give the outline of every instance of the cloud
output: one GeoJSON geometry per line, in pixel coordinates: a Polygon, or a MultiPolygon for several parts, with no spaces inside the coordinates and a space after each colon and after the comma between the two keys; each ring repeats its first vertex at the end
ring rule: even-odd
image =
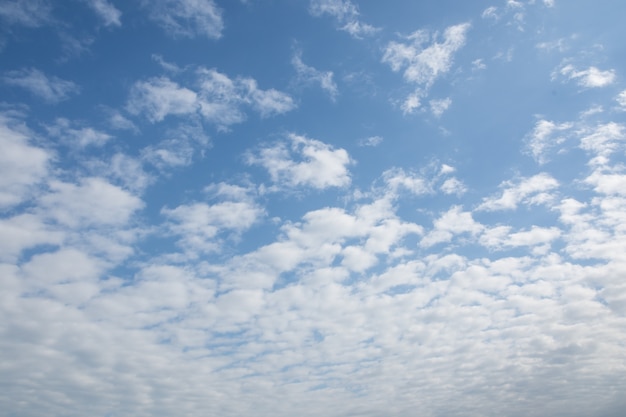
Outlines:
{"type": "Polygon", "coordinates": [[[336,84],[333,79],[333,72],[329,71],[323,72],[316,69],[303,63],[302,58],[302,51],[297,51],[292,58],[292,62],[297,74],[297,79],[299,83],[308,84],[314,83],[319,84],[320,88],[327,92],[332,100],[334,101],[338,93],[338,89],[336,84]]]}
{"type": "Polygon", "coordinates": [[[28,198],[38,185],[43,182],[47,175],[54,156],[52,152],[32,145],[34,134],[28,128],[24,127],[20,115],[6,111],[0,113],[0,146],[2,150],[0,154],[0,209],[4,209],[18,204],[28,198]]]}
{"type": "Polygon", "coordinates": [[[430,104],[431,111],[435,117],[440,117],[449,107],[452,103],[452,101],[449,97],[444,99],[430,100],[429,104],[430,104]]]}
{"type": "Polygon", "coordinates": [[[49,182],[50,193],[41,197],[41,207],[46,210],[46,215],[58,223],[71,228],[93,226],[110,226],[126,224],[134,213],[145,206],[139,198],[99,177],[81,178],[77,184],[54,180],[49,182]]]}
{"type": "Polygon", "coordinates": [[[27,90],[34,95],[43,99],[49,103],[56,103],[68,99],[71,95],[79,92],[79,88],[74,82],[63,80],[54,76],[50,78],[37,69],[32,68],[6,72],[3,78],[4,83],[23,88],[27,90]]]}
{"type": "Polygon", "coordinates": [[[199,202],[179,206],[172,209],[164,208],[160,212],[168,218],[171,232],[180,237],[179,244],[189,253],[195,254],[220,251],[223,242],[217,236],[226,231],[238,234],[248,229],[262,217],[265,213],[264,209],[257,205],[246,190],[242,189],[243,193],[219,193],[219,189],[234,188],[226,184],[221,184],[214,188],[218,188],[218,194],[226,197],[221,201],[214,204],[199,202]]]}
{"type": "Polygon", "coordinates": [[[438,43],[438,33],[431,34],[424,30],[419,30],[406,37],[406,42],[389,42],[385,48],[382,62],[389,64],[394,73],[403,69],[403,77],[407,82],[418,85],[418,89],[405,100],[403,107],[404,113],[411,113],[420,106],[420,98],[424,96],[436,80],[448,72],[452,66],[454,53],[464,46],[466,39],[466,34],[470,27],[469,22],[449,27],[443,32],[443,41],[438,43]],[[431,45],[425,46],[428,41],[432,41],[431,45]]]}
{"type": "Polygon", "coordinates": [[[537,122],[532,132],[527,137],[528,148],[530,153],[538,163],[543,164],[548,161],[548,154],[550,150],[556,146],[563,144],[566,140],[567,136],[561,136],[561,132],[567,132],[573,127],[573,123],[554,123],[554,122],[542,119],[537,122]]]}
{"type": "Polygon", "coordinates": [[[516,210],[519,203],[530,204],[544,204],[553,200],[553,196],[549,192],[559,187],[559,182],[550,175],[546,173],[540,173],[531,177],[523,178],[516,182],[506,181],[499,186],[505,189],[499,197],[490,197],[483,199],[483,202],[478,206],[477,210],[491,211],[506,210],[516,210]]]}
{"type": "Polygon", "coordinates": [[[63,142],[72,147],[81,148],[92,146],[101,147],[113,137],[106,133],[102,132],[90,127],[84,127],[76,128],[71,126],[75,124],[64,118],[57,118],[54,125],[47,126],[47,128],[49,135],[58,138],[63,142]]]}
{"type": "MultiPolygon", "coordinates": [[[[592,66],[585,70],[577,70],[573,65],[569,64],[562,67],[557,73],[564,77],[569,81],[576,81],[578,85],[588,88],[598,88],[607,86],[613,83],[616,77],[614,69],[603,71],[593,66],[592,66]]],[[[557,75],[556,71],[553,75],[553,80],[557,75]]]]}
{"type": "Polygon", "coordinates": [[[461,206],[454,206],[440,216],[441,217],[434,221],[434,226],[432,230],[426,234],[420,242],[420,246],[427,248],[439,243],[443,243],[450,242],[453,237],[462,234],[469,234],[473,236],[481,232],[485,227],[474,220],[472,216],[471,212],[462,211],[461,206]]]}
{"type": "Polygon", "coordinates": [[[327,14],[335,18],[341,27],[340,29],[347,32],[353,37],[359,39],[365,36],[371,35],[379,31],[380,29],[364,23],[360,21],[358,8],[349,0],[310,0],[309,12],[314,16],[319,16],[327,14]]]}
{"type": "Polygon", "coordinates": [[[201,115],[206,121],[216,124],[218,129],[225,130],[231,125],[242,122],[247,117],[242,108],[245,105],[250,106],[259,113],[261,117],[268,117],[290,111],[296,107],[292,98],[287,94],[274,89],[263,90],[259,88],[255,79],[240,77],[233,79],[213,69],[199,68],[196,73],[197,83],[196,90],[184,87],[166,77],[153,78],[135,83],[130,92],[127,107],[128,111],[133,114],[144,114],[152,123],[163,121],[168,115],[187,116],[201,115]]]}
{"type": "Polygon", "coordinates": [[[45,0],[7,0],[0,3],[0,19],[12,25],[17,24],[34,28],[42,26],[51,22],[52,18],[51,14],[52,8],[49,2],[45,0]]]}
{"type": "Polygon", "coordinates": [[[181,115],[193,113],[198,109],[197,94],[189,89],[180,86],[176,83],[164,77],[158,78],[151,78],[145,81],[139,81],[134,84],[130,93],[127,106],[128,111],[133,114],[145,114],[148,119],[153,122],[157,122],[162,121],[167,115],[181,115]]]}
{"type": "Polygon", "coordinates": [[[384,139],[380,136],[372,136],[359,140],[358,145],[364,147],[375,147],[382,143],[384,139]]]}
{"type": "Polygon", "coordinates": [[[626,110],[626,90],[623,90],[623,91],[619,93],[616,99],[616,100],[623,109],[626,110]]]}
{"type": "Polygon", "coordinates": [[[248,153],[247,162],[252,165],[260,165],[267,169],[273,182],[278,188],[286,187],[307,186],[319,189],[331,187],[341,187],[349,185],[351,181],[347,166],[353,163],[347,152],[343,149],[336,149],[330,145],[317,140],[298,135],[292,133],[288,135],[289,143],[282,142],[262,148],[256,153],[248,153]]]}
{"type": "Polygon", "coordinates": [[[121,12],[112,4],[106,0],[85,0],[90,7],[94,10],[103,21],[106,26],[121,26],[121,12]]]}
{"type": "Polygon", "coordinates": [[[173,37],[185,37],[190,38],[198,36],[205,36],[211,39],[220,39],[224,26],[222,15],[222,10],[217,6],[213,0],[161,0],[147,1],[143,0],[143,6],[148,9],[151,18],[173,37]]]}

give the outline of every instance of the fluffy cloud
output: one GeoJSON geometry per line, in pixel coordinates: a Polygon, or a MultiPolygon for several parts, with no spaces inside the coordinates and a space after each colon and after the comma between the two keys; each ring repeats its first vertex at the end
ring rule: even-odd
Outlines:
{"type": "Polygon", "coordinates": [[[179,244],[191,254],[206,252],[215,252],[220,250],[221,240],[217,237],[224,232],[240,233],[251,227],[255,223],[264,215],[265,211],[250,197],[249,192],[242,188],[225,184],[221,184],[216,187],[211,187],[218,189],[217,195],[222,197],[222,201],[212,204],[200,202],[189,204],[181,205],[172,209],[164,208],[160,212],[168,218],[170,231],[180,237],[179,244]]]}
{"type": "Polygon", "coordinates": [[[164,77],[159,78],[152,78],[145,81],[140,81],[134,84],[131,90],[127,106],[130,113],[137,114],[143,113],[150,121],[155,122],[162,121],[167,115],[182,115],[195,112],[198,108],[197,97],[196,93],[186,88],[180,86],[176,83],[164,77]]]}
{"type": "Polygon", "coordinates": [[[104,226],[122,225],[127,223],[135,212],[143,207],[143,203],[139,198],[101,178],[96,177],[82,178],[78,184],[56,181],[51,181],[49,185],[51,192],[40,199],[46,215],[61,224],[69,227],[104,226]]]}
{"type": "MultiPolygon", "coordinates": [[[[602,71],[596,67],[592,66],[585,70],[577,70],[573,65],[569,64],[562,67],[557,73],[569,81],[576,81],[578,85],[588,88],[596,88],[608,86],[614,82],[616,77],[614,69],[602,71]]],[[[553,78],[557,77],[555,72],[553,78]]]]}
{"type": "Polygon", "coordinates": [[[224,26],[222,18],[222,11],[213,0],[163,0],[147,1],[143,0],[144,7],[148,9],[152,19],[170,34],[175,37],[186,37],[205,36],[209,38],[216,39],[220,38],[224,26]]]}
{"type": "Polygon", "coordinates": [[[7,72],[3,77],[4,83],[23,88],[27,90],[34,95],[41,98],[50,103],[57,103],[67,99],[72,95],[78,93],[79,89],[75,83],[55,77],[49,77],[42,72],[33,68],[7,72]]]}
{"type": "Polygon", "coordinates": [[[0,145],[2,149],[0,153],[0,208],[6,208],[18,204],[26,199],[34,189],[35,186],[44,180],[48,173],[50,162],[54,155],[49,151],[32,145],[31,141],[34,134],[22,124],[19,114],[3,111],[0,115],[0,145]]]}
{"type": "Polygon", "coordinates": [[[351,180],[348,168],[352,161],[345,149],[336,149],[330,145],[317,140],[298,135],[292,133],[288,135],[289,143],[281,142],[261,149],[256,153],[248,154],[248,164],[260,165],[267,169],[273,182],[279,187],[309,186],[318,189],[322,189],[330,187],[342,187],[350,184],[351,180]]]}
{"type": "Polygon", "coordinates": [[[131,90],[126,108],[133,114],[144,114],[151,122],[159,122],[169,115],[175,115],[182,116],[199,114],[206,120],[217,125],[218,129],[227,129],[230,125],[242,122],[247,117],[242,107],[246,105],[251,107],[263,117],[267,117],[288,112],[296,107],[292,98],[287,94],[274,89],[263,90],[258,87],[256,80],[249,78],[241,78],[231,79],[226,75],[213,69],[200,68],[197,72],[197,83],[199,87],[195,91],[182,86],[166,77],[153,78],[135,83],[131,90]]]}
{"type": "Polygon", "coordinates": [[[437,79],[447,73],[452,66],[454,53],[464,46],[466,39],[466,34],[471,26],[467,23],[447,27],[443,34],[443,41],[439,42],[437,33],[431,35],[428,31],[419,30],[406,37],[406,42],[391,42],[386,46],[382,61],[389,64],[393,71],[403,70],[403,76],[406,81],[418,86],[418,90],[406,99],[403,106],[405,113],[410,113],[420,106],[420,97],[424,96],[437,79]],[[424,46],[431,40],[431,45],[424,46]]]}
{"type": "Polygon", "coordinates": [[[550,175],[546,173],[541,173],[527,178],[523,178],[516,182],[507,181],[500,185],[504,189],[499,197],[491,197],[485,198],[478,208],[478,210],[490,211],[507,210],[515,210],[520,203],[531,205],[534,204],[544,204],[553,200],[553,196],[549,193],[559,187],[559,182],[550,175]]]}

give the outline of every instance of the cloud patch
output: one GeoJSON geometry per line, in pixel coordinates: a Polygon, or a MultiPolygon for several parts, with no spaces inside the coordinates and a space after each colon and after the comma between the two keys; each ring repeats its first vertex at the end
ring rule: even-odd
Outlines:
{"type": "Polygon", "coordinates": [[[258,152],[248,154],[247,162],[252,165],[260,165],[267,170],[276,188],[290,188],[300,186],[305,186],[317,189],[324,189],[330,187],[343,187],[349,185],[351,181],[348,166],[353,162],[346,150],[332,146],[317,140],[292,133],[287,136],[288,142],[280,142],[270,146],[261,148],[258,152]]]}
{"type": "Polygon", "coordinates": [[[23,88],[27,90],[32,94],[42,99],[51,104],[54,104],[66,100],[80,91],[79,87],[74,82],[61,79],[55,76],[49,77],[40,70],[32,68],[6,72],[2,79],[6,84],[23,88]]]}

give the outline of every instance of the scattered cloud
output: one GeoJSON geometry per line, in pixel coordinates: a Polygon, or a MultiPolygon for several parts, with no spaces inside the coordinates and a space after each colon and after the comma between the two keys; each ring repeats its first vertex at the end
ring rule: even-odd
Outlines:
{"type": "Polygon", "coordinates": [[[0,19],[10,25],[21,25],[33,28],[39,27],[52,22],[52,7],[48,0],[7,0],[0,3],[0,19]]]}
{"type": "Polygon", "coordinates": [[[94,10],[103,21],[106,26],[121,26],[121,12],[112,4],[106,0],[85,0],[90,7],[94,10]]]}
{"type": "Polygon", "coordinates": [[[563,136],[563,132],[567,133],[573,127],[573,123],[556,123],[547,120],[541,119],[536,124],[534,129],[527,137],[528,148],[530,153],[538,163],[543,164],[548,161],[548,154],[551,149],[562,144],[566,141],[567,136],[563,136]]]}
{"type": "Polygon", "coordinates": [[[330,98],[334,101],[338,93],[338,89],[336,84],[333,79],[333,71],[320,71],[303,63],[302,58],[302,52],[297,50],[292,59],[292,64],[296,70],[298,83],[306,84],[315,83],[321,88],[329,94],[330,98]]]}
{"type": "Polygon", "coordinates": [[[622,109],[626,110],[626,90],[623,90],[623,91],[619,93],[616,99],[616,100],[618,103],[622,108],[622,109]]]}
{"type": "Polygon", "coordinates": [[[353,4],[350,0],[310,0],[309,12],[314,16],[319,16],[327,14],[335,18],[340,26],[342,25],[340,29],[347,32],[353,37],[359,39],[365,36],[371,35],[379,31],[380,29],[372,26],[361,21],[359,12],[357,6],[353,4]]]}
{"type": "Polygon", "coordinates": [[[438,42],[438,33],[431,34],[424,30],[419,30],[406,37],[406,42],[391,42],[386,46],[382,61],[389,64],[392,70],[396,72],[402,70],[404,79],[409,83],[418,85],[418,89],[405,100],[403,107],[404,113],[411,113],[420,106],[420,98],[426,96],[428,91],[438,78],[447,73],[452,66],[454,53],[458,51],[465,44],[466,34],[470,27],[469,22],[449,27],[443,32],[443,41],[438,42]],[[430,41],[430,45],[424,46],[430,41]]]}
{"type": "Polygon", "coordinates": [[[222,35],[222,31],[224,27],[222,16],[222,10],[217,6],[213,0],[159,0],[149,1],[143,0],[144,7],[149,10],[150,17],[165,30],[169,34],[174,37],[185,37],[189,38],[199,36],[205,36],[211,39],[219,39],[222,35]]]}
{"type": "Polygon", "coordinates": [[[515,210],[521,202],[526,205],[545,204],[554,200],[554,196],[549,193],[558,188],[559,184],[557,180],[547,173],[540,173],[531,177],[523,178],[516,182],[506,181],[499,186],[504,189],[500,196],[485,198],[482,203],[478,206],[477,210],[489,211],[508,210],[515,210]]]}
{"type": "Polygon", "coordinates": [[[430,103],[430,107],[432,114],[436,117],[440,117],[449,107],[452,103],[452,101],[449,97],[444,99],[440,99],[430,100],[429,105],[430,103]]]}
{"type": "Polygon", "coordinates": [[[364,147],[375,147],[381,144],[384,140],[382,136],[372,136],[359,140],[358,145],[364,147]]]}
{"type": "Polygon", "coordinates": [[[200,68],[196,73],[199,87],[196,91],[182,86],[166,77],[153,78],[143,81],[136,82],[132,88],[128,99],[127,108],[129,112],[136,115],[143,114],[153,123],[163,121],[168,115],[187,116],[200,115],[206,120],[216,125],[221,130],[227,129],[230,125],[242,122],[247,117],[241,106],[248,105],[259,113],[261,117],[268,117],[290,111],[296,106],[292,98],[287,94],[274,89],[265,90],[258,88],[256,80],[249,78],[241,78],[231,79],[226,75],[213,69],[200,68]]]}
{"type": "Polygon", "coordinates": [[[102,146],[110,140],[112,136],[106,133],[97,130],[91,127],[75,127],[76,123],[64,118],[57,118],[54,124],[46,127],[50,136],[58,138],[63,142],[72,147],[77,148],[84,148],[90,146],[102,146]]]}
{"type": "Polygon", "coordinates": [[[6,72],[3,78],[4,83],[23,88],[27,90],[34,95],[50,103],[56,103],[68,99],[70,96],[79,92],[79,88],[74,82],[61,79],[55,76],[49,77],[39,70],[32,68],[6,72]]]}
{"type": "Polygon", "coordinates": [[[306,186],[318,189],[324,189],[330,187],[343,187],[349,185],[351,181],[348,167],[352,162],[347,152],[342,148],[337,149],[320,141],[291,133],[288,137],[289,142],[280,142],[273,145],[261,148],[258,152],[248,154],[247,160],[249,164],[262,166],[269,172],[270,176],[276,187],[282,188],[287,187],[306,186]]]}
{"type": "Polygon", "coordinates": [[[592,66],[585,70],[577,70],[573,65],[569,64],[560,68],[557,72],[553,73],[552,79],[555,79],[559,75],[565,77],[567,81],[576,81],[578,85],[588,88],[598,88],[607,86],[613,83],[616,77],[614,69],[602,71],[596,67],[592,66]]]}

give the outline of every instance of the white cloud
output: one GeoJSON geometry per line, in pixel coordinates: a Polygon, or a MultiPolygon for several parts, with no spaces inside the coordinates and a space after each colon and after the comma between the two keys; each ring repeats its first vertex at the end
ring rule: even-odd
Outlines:
{"type": "Polygon", "coordinates": [[[292,63],[297,73],[297,78],[298,82],[306,84],[313,83],[317,83],[325,91],[329,94],[330,98],[334,101],[338,93],[338,89],[336,84],[333,79],[333,71],[320,71],[303,63],[302,58],[302,52],[297,50],[292,59],[292,63]]]}
{"type": "Polygon", "coordinates": [[[347,32],[353,37],[359,39],[365,36],[371,35],[379,31],[380,29],[364,23],[360,21],[358,8],[349,0],[310,0],[309,12],[314,16],[319,16],[327,14],[335,18],[340,25],[342,25],[340,29],[347,32]]]}
{"type": "Polygon", "coordinates": [[[167,115],[183,115],[196,112],[198,108],[197,97],[196,93],[186,88],[180,86],[176,83],[164,77],[152,78],[145,81],[140,81],[134,84],[131,90],[127,105],[128,111],[134,114],[144,113],[150,121],[155,122],[162,121],[167,115]]]}
{"type": "Polygon", "coordinates": [[[463,182],[454,177],[447,179],[443,182],[440,188],[443,193],[448,194],[454,194],[459,196],[465,193],[467,189],[463,182]]]}
{"type": "Polygon", "coordinates": [[[399,196],[404,192],[408,192],[415,195],[423,195],[431,192],[431,188],[429,182],[421,176],[412,172],[408,173],[402,169],[394,168],[384,172],[382,176],[385,183],[385,193],[391,196],[399,196]]]}
{"type": "Polygon", "coordinates": [[[240,81],[248,88],[246,99],[251,100],[253,108],[263,117],[267,117],[282,114],[293,110],[296,106],[292,98],[287,94],[274,89],[264,90],[258,88],[256,80],[250,79],[244,79],[240,81]]]}
{"type": "Polygon", "coordinates": [[[32,68],[6,72],[3,78],[4,83],[11,85],[18,86],[29,91],[34,95],[39,97],[50,103],[57,103],[67,99],[72,95],[78,93],[79,88],[74,82],[63,80],[55,76],[49,77],[37,69],[32,68]]]}
{"type": "Polygon", "coordinates": [[[342,187],[350,184],[351,180],[347,166],[351,164],[352,160],[344,149],[337,149],[320,141],[295,134],[288,134],[289,144],[281,142],[271,146],[262,148],[257,154],[248,154],[248,163],[262,166],[267,169],[273,182],[280,187],[308,186],[319,189],[331,187],[342,187]]]}
{"type": "Polygon", "coordinates": [[[466,34],[470,26],[468,23],[447,27],[443,35],[443,42],[437,42],[437,34],[431,35],[424,30],[417,31],[407,37],[407,43],[391,42],[386,46],[382,62],[388,63],[394,72],[404,69],[403,77],[408,81],[427,88],[431,86],[437,78],[449,71],[453,61],[453,55],[465,44],[466,34]],[[432,38],[433,43],[426,47],[422,46],[432,38]]]}
{"type": "Polygon", "coordinates": [[[386,46],[382,61],[389,64],[393,71],[403,70],[403,77],[407,82],[418,85],[418,89],[405,100],[403,107],[404,113],[411,113],[420,106],[420,98],[424,96],[436,80],[448,72],[452,66],[454,53],[464,46],[466,39],[466,34],[470,27],[469,22],[449,27],[443,32],[443,41],[438,43],[438,34],[431,34],[424,30],[419,30],[408,36],[405,42],[391,42],[386,46]],[[428,41],[433,41],[430,45],[424,46],[428,41]]]}
{"type": "Polygon", "coordinates": [[[502,183],[500,187],[505,189],[499,197],[493,197],[485,198],[477,209],[486,211],[515,210],[520,203],[527,204],[544,204],[552,200],[552,196],[549,192],[559,187],[559,182],[550,175],[546,173],[541,173],[530,177],[520,179],[517,183],[509,181],[502,183]]]}
{"type": "Polygon", "coordinates": [[[159,142],[148,146],[142,149],[141,154],[142,159],[147,162],[152,164],[161,169],[189,166],[193,162],[193,157],[197,149],[202,151],[210,146],[210,139],[205,133],[201,124],[193,121],[181,124],[175,128],[169,129],[165,132],[165,138],[159,142]]]}
{"type": "Polygon", "coordinates": [[[626,138],[626,129],[623,125],[613,122],[608,122],[610,123],[601,124],[587,131],[583,130],[583,134],[580,140],[580,147],[585,150],[594,152],[598,157],[606,158],[616,151],[620,145],[626,138]]]}
{"type": "Polygon", "coordinates": [[[379,136],[371,136],[366,138],[362,139],[358,142],[359,146],[374,147],[378,146],[384,140],[383,137],[379,136]]]}
{"type": "MultiPolygon", "coordinates": [[[[592,66],[585,70],[577,70],[573,65],[569,64],[562,67],[558,72],[559,74],[563,76],[569,81],[574,80],[581,86],[589,88],[596,88],[608,86],[614,82],[616,77],[615,71],[611,69],[611,70],[602,71],[596,67],[592,66]]],[[[557,74],[553,74],[554,79],[557,74]]]]}
{"type": "Polygon", "coordinates": [[[186,37],[205,36],[212,39],[217,39],[221,37],[221,33],[224,27],[222,16],[222,10],[217,6],[213,0],[157,0],[151,1],[143,0],[144,7],[148,8],[151,18],[155,21],[172,36],[177,37],[186,37]]]}
{"type": "Polygon", "coordinates": [[[548,162],[548,154],[550,150],[556,146],[563,144],[566,140],[566,136],[560,136],[560,132],[567,132],[573,127],[573,123],[562,123],[558,124],[547,120],[542,119],[537,122],[534,129],[527,137],[529,151],[535,160],[541,164],[548,162]]]}
{"type": "Polygon", "coordinates": [[[429,105],[430,103],[431,111],[435,117],[440,117],[449,107],[452,103],[452,101],[449,97],[444,99],[430,100],[429,105]]]}
{"type": "Polygon", "coordinates": [[[142,208],[144,204],[139,198],[99,177],[89,177],[82,179],[76,184],[54,180],[49,183],[50,193],[41,197],[41,204],[45,211],[45,215],[53,219],[57,222],[71,228],[91,226],[123,225],[127,223],[135,212],[142,208]]]}
{"type": "Polygon", "coordinates": [[[261,117],[267,117],[284,113],[293,110],[296,106],[292,98],[287,94],[274,89],[265,90],[258,88],[256,80],[249,78],[237,78],[233,79],[213,69],[200,68],[196,73],[198,86],[196,91],[182,86],[166,77],[152,78],[145,81],[136,82],[132,88],[128,99],[127,110],[133,114],[144,114],[152,122],[159,122],[169,115],[188,116],[200,115],[206,120],[217,125],[218,129],[225,130],[231,125],[242,122],[247,117],[242,106],[250,106],[259,113],[261,117]]]}
{"type": "Polygon", "coordinates": [[[160,211],[170,220],[170,228],[172,232],[180,237],[179,245],[192,253],[205,252],[214,252],[220,250],[220,240],[216,237],[225,230],[240,233],[249,228],[264,215],[265,211],[253,201],[247,197],[241,200],[229,199],[215,204],[197,203],[182,205],[172,209],[165,208],[160,211]]]}
{"type": "Polygon", "coordinates": [[[625,110],[626,110],[626,90],[622,90],[624,91],[620,92],[616,99],[620,106],[625,110]]]}
{"type": "Polygon", "coordinates": [[[73,123],[64,118],[56,118],[55,124],[47,127],[48,133],[52,136],[58,138],[70,146],[81,148],[84,148],[88,146],[102,146],[112,138],[112,136],[106,133],[94,129],[90,127],[82,127],[78,128],[72,127],[73,123]]]}
{"type": "Polygon", "coordinates": [[[555,227],[548,228],[536,226],[532,226],[530,230],[516,232],[512,232],[511,226],[498,226],[484,231],[480,238],[480,243],[489,248],[500,250],[513,247],[528,246],[545,245],[550,243],[561,236],[561,230],[555,227]]]}
{"type": "Polygon", "coordinates": [[[493,6],[491,6],[487,8],[481,13],[482,18],[488,18],[495,19],[497,20],[499,18],[497,14],[497,8],[493,6]]]}
{"type": "Polygon", "coordinates": [[[0,19],[11,24],[18,24],[29,27],[39,27],[50,22],[52,18],[51,14],[52,8],[49,2],[45,0],[7,0],[0,3],[0,19]]]}
{"type": "Polygon", "coordinates": [[[50,163],[54,155],[49,151],[32,145],[33,133],[23,125],[21,120],[16,115],[9,112],[2,112],[0,116],[0,162],[0,208],[6,208],[20,203],[28,197],[37,185],[43,181],[48,174],[50,163]]]}
{"type": "Polygon", "coordinates": [[[112,4],[106,0],[85,0],[89,6],[93,9],[104,22],[105,26],[121,26],[121,12],[112,4]]]}
{"type": "Polygon", "coordinates": [[[439,243],[450,242],[455,235],[464,234],[469,234],[473,236],[479,233],[483,230],[484,226],[474,220],[472,216],[471,212],[464,212],[460,206],[453,206],[451,209],[441,215],[441,217],[434,221],[434,226],[432,230],[424,236],[419,245],[426,248],[439,243]]]}

